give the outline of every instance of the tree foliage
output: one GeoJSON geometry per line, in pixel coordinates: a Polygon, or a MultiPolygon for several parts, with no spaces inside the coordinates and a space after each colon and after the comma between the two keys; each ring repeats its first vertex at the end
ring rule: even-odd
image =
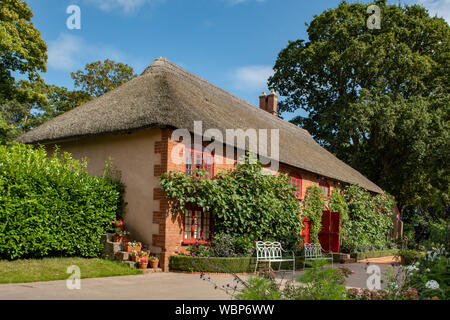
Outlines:
{"type": "Polygon", "coordinates": [[[71,74],[71,75],[74,80],[75,87],[79,88],[83,91],[92,96],[97,97],[104,94],[109,91],[116,88],[134,78],[137,76],[134,72],[133,68],[126,64],[121,63],[117,63],[111,60],[107,59],[104,62],[98,61],[87,64],[84,71],[80,70],[71,74]]]}
{"type": "Polygon", "coordinates": [[[275,89],[284,97],[278,106],[281,112],[291,112],[301,108],[309,114],[305,117],[296,117],[292,122],[308,130],[319,143],[395,196],[402,210],[409,206],[443,205],[437,200],[445,196],[448,205],[449,166],[448,161],[450,146],[449,96],[450,80],[450,27],[442,18],[430,17],[425,9],[417,5],[407,6],[387,5],[385,0],[375,1],[381,10],[381,29],[367,29],[366,24],[368,17],[366,4],[341,2],[337,8],[327,10],[314,18],[308,26],[308,41],[303,40],[291,41],[279,54],[274,67],[275,73],[269,80],[269,87],[275,89]]]}
{"type": "Polygon", "coordinates": [[[41,34],[34,26],[31,20],[33,14],[25,1],[15,0],[2,0],[0,3],[0,101],[5,100],[32,101],[43,97],[36,96],[36,92],[29,87],[25,86],[17,86],[14,73],[25,74],[31,82],[40,81],[39,71],[46,72],[47,51],[47,47],[45,43],[41,38],[41,34]]]}

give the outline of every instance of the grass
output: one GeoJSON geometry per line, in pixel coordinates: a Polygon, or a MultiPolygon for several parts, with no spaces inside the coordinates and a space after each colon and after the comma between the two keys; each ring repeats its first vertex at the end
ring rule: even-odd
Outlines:
{"type": "Polygon", "coordinates": [[[4,260],[0,260],[0,283],[18,283],[42,281],[63,280],[67,279],[71,275],[66,272],[68,267],[72,265],[79,266],[81,273],[81,278],[88,278],[118,276],[142,274],[142,270],[131,268],[125,264],[120,262],[95,258],[90,259],[74,257],[68,258],[54,258],[32,259],[10,261],[4,260]]]}

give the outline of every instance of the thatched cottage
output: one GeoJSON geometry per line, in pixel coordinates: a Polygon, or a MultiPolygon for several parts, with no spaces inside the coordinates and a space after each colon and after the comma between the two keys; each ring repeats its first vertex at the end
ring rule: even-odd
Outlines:
{"type": "MultiPolygon", "coordinates": [[[[277,117],[277,98],[275,93],[261,96],[259,108],[219,88],[163,58],[157,58],[140,76],[94,100],[80,106],[49,121],[22,136],[20,142],[46,145],[50,153],[56,143],[64,151],[70,152],[75,158],[87,157],[89,166],[88,170],[93,174],[100,174],[107,159],[112,157],[116,166],[121,172],[122,180],[126,187],[125,200],[128,204],[124,219],[127,228],[135,238],[151,246],[152,252],[160,255],[161,266],[168,271],[168,257],[172,254],[185,250],[187,245],[200,235],[209,233],[208,214],[200,211],[188,212],[175,220],[168,211],[170,205],[159,187],[159,176],[164,172],[178,170],[191,173],[194,152],[187,152],[183,163],[175,163],[171,158],[171,150],[180,143],[172,139],[172,132],[179,127],[194,132],[194,121],[202,121],[203,129],[214,128],[224,131],[229,128],[254,129],[279,129],[279,172],[289,173],[293,185],[297,187],[297,198],[303,198],[307,187],[313,184],[319,185],[327,195],[337,186],[350,183],[357,184],[374,193],[382,193],[381,189],[357,171],[344,163],[316,143],[307,131],[277,117]]],[[[205,165],[204,161],[199,165],[209,169],[212,175],[223,169],[233,167],[236,160],[234,156],[230,164],[219,164],[218,156],[212,154],[213,162],[205,165]]]]}

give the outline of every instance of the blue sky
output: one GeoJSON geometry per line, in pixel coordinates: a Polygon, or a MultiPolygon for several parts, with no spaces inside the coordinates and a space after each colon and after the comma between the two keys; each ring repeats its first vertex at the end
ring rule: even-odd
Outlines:
{"type": "MultiPolygon", "coordinates": [[[[28,0],[27,2],[34,14],[33,22],[40,31],[49,48],[48,72],[43,75],[47,83],[73,88],[70,72],[82,69],[86,63],[108,58],[131,65],[139,74],[158,57],[163,55],[173,62],[215,84],[256,105],[261,91],[267,91],[266,84],[279,51],[286,46],[289,40],[307,39],[305,23],[311,21],[314,15],[338,5],[338,0],[318,0],[314,1],[294,0],[28,0]],[[69,16],[65,11],[70,4],[77,4],[81,10],[81,30],[69,30],[66,26],[66,21],[69,16]]],[[[432,12],[449,20],[450,0],[405,0],[401,3],[420,3],[432,12]]],[[[289,119],[292,115],[284,114],[285,119],[289,119]]]]}

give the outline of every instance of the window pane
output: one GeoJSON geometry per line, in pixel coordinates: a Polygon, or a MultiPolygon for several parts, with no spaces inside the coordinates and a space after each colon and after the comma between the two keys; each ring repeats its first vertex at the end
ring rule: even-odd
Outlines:
{"type": "Polygon", "coordinates": [[[201,221],[202,223],[201,216],[201,211],[195,211],[194,231],[194,238],[197,239],[201,237],[201,221]]]}
{"type": "Polygon", "coordinates": [[[188,174],[192,174],[193,171],[192,166],[192,160],[193,154],[190,150],[186,150],[186,173],[188,174]]]}
{"type": "Polygon", "coordinates": [[[203,229],[203,236],[205,239],[209,239],[210,233],[210,214],[209,212],[205,212],[204,214],[203,229]]]}
{"type": "Polygon", "coordinates": [[[202,153],[198,152],[195,152],[195,162],[196,166],[199,165],[201,166],[203,161],[202,160],[202,153]]]}
{"type": "Polygon", "coordinates": [[[184,238],[186,239],[190,239],[192,236],[191,232],[192,224],[192,212],[191,210],[187,210],[185,216],[185,223],[184,230],[185,230],[184,234],[184,238]]]}

